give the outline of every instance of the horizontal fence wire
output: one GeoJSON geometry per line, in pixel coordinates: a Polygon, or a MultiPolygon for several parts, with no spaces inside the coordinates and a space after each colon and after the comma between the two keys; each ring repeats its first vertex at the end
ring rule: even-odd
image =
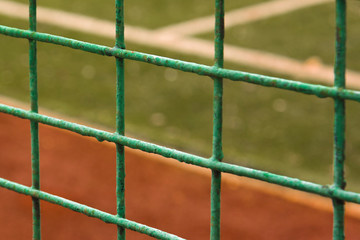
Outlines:
{"type": "Polygon", "coordinates": [[[0,104],[0,112],[30,120],[31,125],[33,181],[32,188],[0,178],[0,186],[7,189],[33,197],[33,239],[40,240],[40,207],[39,200],[47,201],[118,226],[118,239],[125,240],[125,229],[130,229],[160,239],[183,239],[169,233],[126,219],[125,215],[124,178],[125,180],[124,151],[125,146],[166,157],[171,159],[212,170],[211,195],[211,239],[220,239],[220,208],[221,174],[223,172],[259,180],[327,197],[333,200],[334,211],[333,240],[344,240],[344,202],[352,202],[360,204],[360,193],[345,191],[344,167],[345,153],[345,99],[360,102],[360,91],[345,89],[346,15],[346,0],[336,0],[336,46],[335,83],[333,87],[306,83],[285,79],[233,70],[223,68],[224,8],[224,0],[215,0],[215,65],[211,66],[139,52],[129,50],[125,50],[124,37],[124,5],[123,0],[116,0],[116,43],[114,48],[40,32],[36,32],[36,0],[30,0],[29,9],[29,16],[30,30],[26,30],[0,25],[0,34],[12,37],[28,39],[29,43],[31,110],[27,111],[22,109],[0,104]],[[334,99],[335,116],[334,121],[334,185],[322,185],[290,177],[222,162],[222,111],[223,79],[239,81],[312,95],[322,98],[329,97],[334,99]],[[125,59],[133,60],[207,76],[211,77],[214,82],[213,113],[213,150],[211,158],[206,158],[125,136],[124,115],[124,63],[125,59]],[[116,101],[117,106],[116,121],[116,132],[112,133],[48,116],[38,113],[37,92],[37,68],[36,41],[59,45],[96,54],[115,57],[117,74],[116,101]],[[39,169],[39,158],[38,127],[40,123],[67,130],[86,136],[93,137],[100,141],[112,142],[116,144],[117,200],[117,214],[113,215],[85,205],[44,192],[40,190],[39,169]]]}
{"type": "Polygon", "coordinates": [[[0,112],[6,113],[15,116],[40,122],[41,123],[59,128],[69,130],[85,136],[93,137],[100,141],[107,141],[121,144],[130,148],[136,149],[155,154],[197,166],[228,173],[239,176],[243,176],[252,178],[267,182],[276,184],[295,189],[317,194],[322,196],[339,199],[350,202],[360,203],[360,194],[354,192],[337,189],[332,186],[322,185],[285,176],[275,174],[264,171],[248,168],[223,162],[210,161],[210,159],[205,158],[173,149],[162,146],[113,133],[108,132],[82,125],[47,116],[30,112],[25,110],[0,104],[0,112]]]}
{"type": "Polygon", "coordinates": [[[139,223],[122,218],[82,204],[54,195],[41,191],[1,178],[0,179],[0,186],[7,189],[39,199],[61,206],[83,214],[87,216],[96,218],[101,220],[106,223],[110,223],[115,224],[124,228],[128,229],[154,237],[158,239],[171,240],[179,240],[183,238],[162,231],[139,223]]]}
{"type": "Polygon", "coordinates": [[[360,91],[346,89],[335,87],[329,87],[316,84],[312,84],[256,74],[233,70],[204,65],[150,54],[100,45],[49,34],[36,32],[0,25],[0,33],[9,36],[19,38],[33,39],[42,42],[50,43],[101,55],[111,56],[148,63],[171,68],[186,72],[191,72],[199,75],[203,75],[213,77],[218,77],[235,81],[241,81],[263,86],[289,90],[311,95],[315,95],[321,98],[329,97],[334,98],[340,98],[360,102],[360,91]]]}

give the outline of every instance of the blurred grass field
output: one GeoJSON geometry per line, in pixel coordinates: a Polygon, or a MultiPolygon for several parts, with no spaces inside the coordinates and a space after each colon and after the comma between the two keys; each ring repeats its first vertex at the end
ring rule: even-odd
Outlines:
{"type": "MultiPolygon", "coordinates": [[[[324,184],[332,184],[333,100],[319,98],[292,92],[224,80],[224,161],[274,172],[324,184]]],[[[210,78],[155,66],[126,60],[126,134],[142,139],[208,157],[211,152],[212,120],[212,82],[210,78]]],[[[38,44],[39,105],[60,113],[113,128],[115,124],[115,59],[42,43],[38,44]]],[[[326,63],[333,63],[333,7],[326,4],[257,22],[232,28],[226,33],[226,43],[269,51],[304,60],[313,56],[317,56],[326,63]],[[311,17],[311,27],[296,28],[302,21],[311,17]]],[[[153,28],[212,14],[214,7],[205,0],[165,1],[133,0],[126,3],[126,23],[147,28],[153,28]]],[[[0,94],[28,102],[28,45],[26,40],[0,36],[0,94]]],[[[347,155],[346,172],[349,190],[360,190],[360,158],[360,131],[358,127],[359,103],[347,102],[347,155]]],[[[61,9],[93,16],[104,19],[114,19],[114,8],[113,3],[94,1],[40,1],[38,5],[61,9]]],[[[38,31],[46,32],[110,46],[114,46],[114,40],[102,38],[53,27],[45,24],[38,24],[38,31]]],[[[350,40],[349,67],[359,70],[359,59],[356,59],[357,43],[360,35],[357,31],[360,18],[349,11],[349,18],[353,19],[349,26],[350,40]]],[[[130,49],[210,65],[213,61],[168,51],[145,47],[128,42],[126,48],[130,49]]],[[[225,64],[227,68],[286,78],[291,77],[233,64],[225,64]]],[[[12,19],[0,15],[0,24],[28,29],[26,21],[12,19]]],[[[227,10],[263,1],[227,1],[227,10]]],[[[210,34],[199,37],[211,38],[210,34]]]]}
{"type": "MultiPolygon", "coordinates": [[[[206,0],[184,0],[180,1],[158,0],[153,1],[149,0],[132,0],[130,1],[125,1],[125,14],[126,24],[150,28],[155,28],[183,21],[214,14],[215,4],[206,0]]],[[[115,20],[115,1],[111,0],[105,0],[101,1],[93,0],[82,1],[78,0],[71,1],[67,0],[62,1],[50,0],[38,0],[37,2],[39,6],[49,7],[82,14],[109,20],[115,20]]],[[[270,1],[268,0],[243,0],[239,1],[233,0],[226,1],[226,10],[238,8],[257,3],[270,1]]],[[[28,0],[15,0],[17,1],[28,5],[28,0]]]]}
{"type": "MultiPolygon", "coordinates": [[[[244,25],[240,25],[227,29],[225,43],[258,50],[274,53],[304,61],[312,57],[316,57],[320,61],[331,66],[334,62],[335,52],[335,20],[335,6],[332,2],[317,6],[298,10],[297,11],[254,22],[244,25]]],[[[348,10],[347,23],[348,27],[347,40],[347,68],[360,71],[360,59],[358,55],[360,51],[360,35],[358,29],[360,29],[360,1],[356,0],[347,0],[348,10]]],[[[212,34],[202,34],[200,37],[208,39],[213,39],[212,34]]]]}

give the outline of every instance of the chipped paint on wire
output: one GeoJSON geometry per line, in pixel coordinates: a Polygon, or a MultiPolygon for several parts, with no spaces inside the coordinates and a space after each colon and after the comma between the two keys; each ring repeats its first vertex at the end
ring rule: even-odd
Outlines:
{"type": "Polygon", "coordinates": [[[212,77],[219,77],[235,81],[241,81],[263,86],[289,90],[311,95],[315,95],[321,98],[329,97],[346,99],[360,102],[360,91],[351,90],[335,87],[327,87],[322,85],[305,83],[291,80],[267,76],[256,74],[204,65],[150,54],[100,45],[49,34],[24,30],[0,25],[0,34],[20,38],[33,39],[42,42],[50,43],[101,55],[111,56],[148,63],[154,65],[167,67],[186,72],[191,72],[200,75],[204,75],[212,77]]]}
{"type": "MultiPolygon", "coordinates": [[[[29,73],[30,93],[31,111],[37,114],[38,110],[38,103],[37,70],[37,44],[35,39],[29,39],[29,73]]],[[[37,190],[41,189],[40,188],[40,173],[39,138],[38,121],[30,121],[31,141],[31,156],[32,178],[32,187],[37,190]]],[[[33,240],[41,240],[41,221],[40,206],[40,202],[38,198],[33,197],[32,200],[33,227],[33,240]]],[[[31,32],[36,32],[37,28],[37,15],[36,6],[37,8],[36,0],[29,0],[29,28],[31,32]]]]}
{"type": "Polygon", "coordinates": [[[335,76],[335,82],[334,87],[330,87],[238,71],[223,68],[224,6],[224,0],[215,0],[215,66],[210,66],[163,57],[129,50],[125,50],[124,37],[124,0],[116,0],[116,43],[114,48],[44,33],[36,32],[36,0],[30,0],[29,9],[29,16],[30,30],[26,30],[0,25],[0,34],[12,37],[28,39],[30,43],[29,49],[31,110],[27,111],[22,109],[0,104],[0,112],[31,120],[33,181],[32,188],[0,178],[0,186],[19,193],[31,196],[33,200],[33,238],[40,240],[40,214],[39,199],[47,201],[118,226],[118,240],[125,240],[125,229],[133,230],[160,239],[183,239],[174,235],[125,219],[124,181],[125,177],[124,156],[124,146],[156,154],[182,162],[210,169],[212,170],[211,197],[211,228],[210,239],[215,240],[220,239],[220,211],[221,173],[223,172],[255,179],[327,197],[333,200],[334,211],[333,240],[344,240],[344,202],[352,202],[360,204],[360,194],[345,190],[344,166],[345,156],[345,99],[360,102],[360,91],[345,89],[346,45],[346,0],[336,0],[336,59],[334,68],[335,76]],[[318,184],[293,178],[222,162],[222,113],[223,79],[246,82],[258,85],[277,88],[316,96],[321,98],[329,97],[334,99],[335,116],[334,121],[334,184],[330,186],[318,184]],[[124,80],[124,59],[143,62],[211,77],[214,81],[213,116],[213,154],[209,159],[124,136],[125,131],[124,120],[124,93],[125,89],[124,80]],[[38,114],[37,91],[37,70],[36,41],[59,45],[101,55],[115,57],[117,73],[117,95],[116,132],[112,133],[47,116],[38,114]],[[117,215],[112,215],[90,207],[41,191],[38,167],[39,163],[38,122],[74,132],[86,136],[94,137],[100,141],[107,141],[115,143],[117,147],[117,215]]]}

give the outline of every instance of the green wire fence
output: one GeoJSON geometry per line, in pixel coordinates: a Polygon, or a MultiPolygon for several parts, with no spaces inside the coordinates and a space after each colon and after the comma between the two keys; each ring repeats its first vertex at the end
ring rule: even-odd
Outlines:
{"type": "Polygon", "coordinates": [[[220,239],[220,217],[221,173],[223,172],[255,179],[324,196],[333,200],[334,217],[333,226],[333,239],[340,240],[344,239],[344,202],[360,203],[360,193],[345,191],[344,167],[345,153],[345,99],[360,102],[360,91],[349,90],[345,88],[346,22],[346,0],[336,0],[336,56],[334,70],[335,78],[333,87],[305,83],[284,79],[232,70],[223,68],[224,10],[224,0],[215,0],[216,11],[215,16],[215,66],[210,66],[133,51],[125,50],[124,37],[124,0],[116,0],[116,42],[115,47],[109,47],[38,32],[36,30],[36,0],[30,0],[29,7],[29,31],[0,25],[0,33],[11,37],[29,39],[29,45],[31,111],[0,104],[0,112],[9,114],[22,118],[29,119],[31,123],[31,140],[32,186],[29,187],[0,178],[0,186],[19,193],[31,196],[33,203],[33,239],[41,240],[40,217],[40,200],[50,202],[118,226],[118,239],[125,239],[125,229],[133,230],[160,239],[183,239],[169,233],[126,219],[125,214],[124,182],[125,178],[124,153],[124,146],[159,155],[212,170],[211,193],[211,240],[220,239]],[[329,97],[334,99],[335,118],[334,123],[334,184],[326,186],[293,178],[222,162],[223,157],[222,148],[222,111],[223,79],[246,82],[263,86],[271,87],[323,97],[329,97]],[[212,155],[209,159],[124,136],[125,129],[124,122],[124,59],[145,62],[152,64],[211,77],[214,82],[213,111],[213,148],[212,155]],[[117,104],[116,113],[116,132],[112,133],[47,116],[38,113],[37,72],[37,41],[50,43],[105,56],[115,57],[117,73],[116,100],[117,104]],[[67,130],[86,136],[94,137],[100,141],[105,140],[116,144],[117,200],[117,216],[44,192],[40,190],[39,167],[39,153],[38,122],[67,130]]]}

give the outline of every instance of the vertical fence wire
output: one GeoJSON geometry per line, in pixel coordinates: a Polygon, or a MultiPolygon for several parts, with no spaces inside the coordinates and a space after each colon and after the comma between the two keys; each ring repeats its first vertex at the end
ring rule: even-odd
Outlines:
{"type": "MultiPolygon", "coordinates": [[[[333,187],[338,190],[345,189],[344,164],[345,158],[345,100],[339,97],[334,97],[334,104],[335,111],[334,124],[334,183],[333,187]]],[[[336,53],[334,69],[335,79],[334,83],[336,88],[341,89],[345,88],[346,50],[346,0],[336,0],[336,53]]],[[[223,115],[222,111],[223,99],[223,79],[220,77],[213,77],[214,85],[213,108],[213,137],[212,156],[211,161],[222,161],[223,157],[222,144],[222,121],[223,115]]],[[[211,191],[211,222],[210,239],[215,240],[220,239],[220,217],[221,183],[221,171],[216,170],[212,170],[211,191]]],[[[124,58],[120,57],[116,57],[116,134],[125,135],[124,102],[124,58]]],[[[124,145],[116,143],[116,160],[117,184],[116,188],[117,206],[117,216],[125,219],[125,164],[124,145]]],[[[224,62],[224,0],[215,0],[215,68],[223,68],[224,62]]],[[[37,62],[37,45],[36,40],[29,39],[29,69],[31,112],[38,113],[37,62]]],[[[39,149],[39,141],[38,122],[30,119],[31,134],[32,189],[40,190],[39,149]]],[[[344,227],[344,217],[345,211],[344,207],[345,201],[333,198],[334,217],[333,232],[333,240],[345,240],[344,227]]],[[[124,0],[115,0],[116,12],[116,35],[115,48],[125,49],[124,32],[124,0]]],[[[37,240],[41,240],[40,215],[40,200],[36,197],[32,197],[33,207],[33,239],[37,240]]],[[[37,28],[36,13],[36,0],[29,0],[29,30],[35,33],[37,28]]],[[[118,240],[125,240],[125,228],[118,226],[118,240]]]]}
{"type": "MultiPolygon", "coordinates": [[[[344,169],[345,151],[345,100],[336,97],[335,102],[334,136],[334,187],[337,188],[344,189],[345,187],[344,169]]],[[[336,0],[336,53],[334,70],[335,76],[335,87],[340,88],[345,88],[346,55],[346,0],[336,0]]],[[[333,240],[341,240],[345,239],[344,228],[344,200],[333,199],[334,214],[333,227],[333,240]]]]}
{"type": "MultiPolygon", "coordinates": [[[[223,78],[213,78],[214,82],[213,109],[213,146],[212,161],[222,161],[223,157],[222,146],[222,114],[223,94],[223,78]]],[[[221,171],[212,170],[211,189],[211,221],[210,240],[216,240],[220,239],[220,227],[221,183],[221,171]]],[[[215,62],[214,66],[219,68],[223,68],[223,56],[224,24],[224,0],[215,0],[215,62]]]]}
{"type": "MultiPolygon", "coordinates": [[[[29,40],[29,67],[30,89],[30,93],[31,111],[35,113],[39,112],[38,111],[38,98],[37,75],[37,45],[36,40],[29,40]]],[[[30,121],[31,135],[31,154],[32,176],[32,188],[39,190],[40,188],[40,180],[39,157],[39,143],[38,122],[32,120],[30,121]]],[[[41,240],[40,213],[40,201],[38,198],[32,197],[33,227],[33,240],[41,240]]],[[[37,27],[36,10],[36,0],[30,0],[29,5],[29,27],[30,31],[36,32],[37,27]]]]}
{"type": "MultiPolygon", "coordinates": [[[[116,133],[117,133],[123,136],[125,132],[124,105],[124,58],[116,58],[116,122],[116,133]]],[[[125,218],[125,160],[124,145],[116,144],[116,167],[117,185],[116,189],[117,203],[117,215],[122,218],[125,218]]],[[[124,0],[115,0],[116,14],[116,36],[115,47],[118,48],[125,49],[124,32],[124,0]]],[[[118,240],[125,240],[125,228],[118,226],[118,240]]]]}

